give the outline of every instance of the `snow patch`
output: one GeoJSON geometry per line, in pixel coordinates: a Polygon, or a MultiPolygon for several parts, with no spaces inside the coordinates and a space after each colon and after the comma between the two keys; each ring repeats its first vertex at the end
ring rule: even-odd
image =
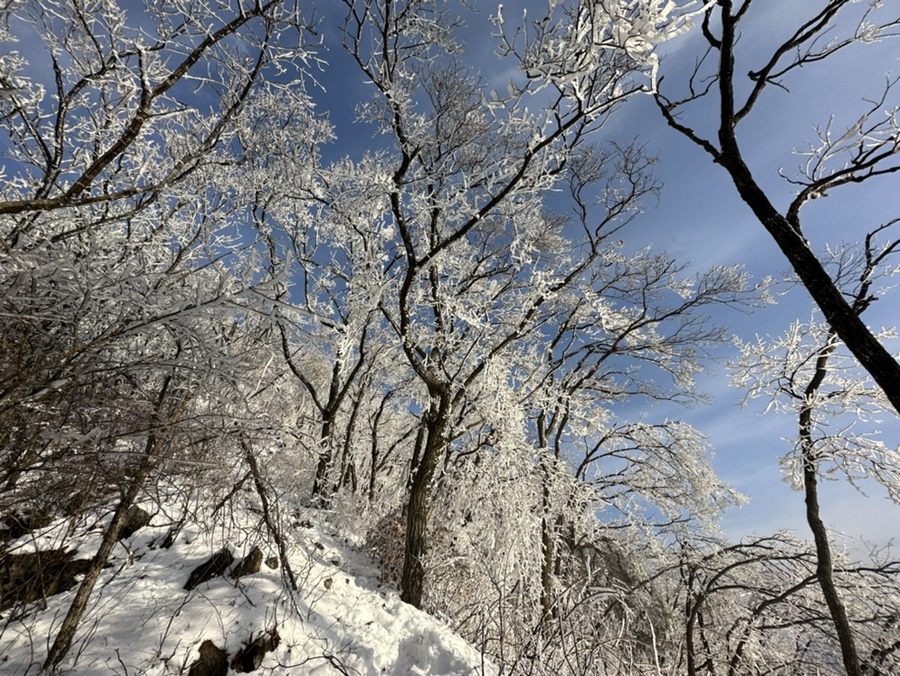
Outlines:
{"type": "MultiPolygon", "coordinates": [[[[480,653],[440,621],[402,602],[394,589],[380,584],[377,567],[367,555],[328,533],[316,512],[306,512],[283,532],[290,544],[290,561],[301,588],[297,594],[290,594],[279,570],[263,565],[258,573],[241,578],[217,577],[188,592],[182,588],[192,570],[223,546],[230,546],[238,561],[258,544],[267,558],[278,553],[262,534],[257,513],[245,508],[229,516],[229,526],[204,531],[195,523],[186,523],[169,549],[160,546],[171,524],[151,525],[118,544],[95,589],[88,609],[60,672],[83,676],[134,675],[159,676],[185,673],[198,657],[200,644],[207,639],[227,651],[230,660],[247,642],[274,628],[282,638],[277,649],[267,655],[257,674],[365,674],[450,676],[498,674],[498,670],[483,659],[480,653]]],[[[0,674],[37,674],[75,592],[76,588],[36,604],[4,612],[0,624],[0,674]]],[[[10,544],[8,550],[24,551],[58,547],[78,548],[80,557],[95,552],[109,513],[72,531],[71,523],[59,522],[10,544]]]]}

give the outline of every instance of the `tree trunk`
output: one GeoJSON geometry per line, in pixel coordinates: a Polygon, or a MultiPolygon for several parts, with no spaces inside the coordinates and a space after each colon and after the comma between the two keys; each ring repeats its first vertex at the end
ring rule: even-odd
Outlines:
{"type": "MultiPolygon", "coordinates": [[[[103,535],[100,546],[90,565],[44,662],[43,669],[48,670],[58,665],[67,653],[100,573],[119,537],[126,519],[127,513],[147,479],[158,467],[170,440],[172,427],[178,423],[192,398],[192,393],[186,393],[180,400],[162,424],[166,425],[159,437],[152,434],[146,440],[144,457],[115,511],[112,520],[103,535]]],[[[162,385],[156,412],[158,417],[169,396],[169,389],[172,383],[172,377],[167,377],[162,385]]]]}
{"type": "MultiPolygon", "coordinates": [[[[659,97],[657,101],[668,124],[710,154],[729,174],[740,196],[773,239],[823,314],[829,325],[882,390],[896,411],[900,415],[900,365],[872,333],[840,291],[834,281],[814,254],[802,234],[798,214],[781,215],[756,181],[744,160],[736,136],[735,127],[741,119],[736,112],[734,85],[735,61],[734,48],[738,37],[737,25],[749,2],[740,3],[741,8],[735,14],[732,0],[719,0],[722,36],[717,41],[708,36],[711,46],[719,52],[717,79],[719,92],[718,149],[678,121],[673,111],[685,102],[671,103],[659,97]]],[[[742,117],[750,110],[746,107],[741,112],[742,117]]]]}
{"type": "Polygon", "coordinates": [[[817,490],[817,476],[814,462],[809,462],[804,457],[804,485],[807,520],[813,535],[817,557],[817,577],[835,627],[841,650],[843,663],[848,676],[861,676],[861,670],[852,630],[833,578],[833,566],[830,546],[826,528],[820,517],[817,490]]]}
{"type": "Polygon", "coordinates": [[[156,465],[152,458],[147,458],[142,464],[137,474],[116,508],[111,521],[103,535],[100,546],[90,565],[52,645],[43,666],[43,670],[49,670],[56,666],[67,654],[97,580],[109,556],[119,537],[126,519],[128,510],[132,505],[150,472],[156,465]]]}
{"type": "MultiPolygon", "coordinates": [[[[793,213],[790,218],[779,213],[752,175],[741,154],[735,131],[738,120],[735,113],[734,74],[735,65],[734,48],[737,38],[736,28],[739,17],[732,13],[732,0],[719,0],[722,7],[722,35],[718,45],[720,56],[718,74],[720,101],[718,137],[720,148],[714,160],[727,170],[740,196],[774,240],[822,312],[827,322],[863,367],[881,388],[896,410],[900,415],[900,365],[871,332],[837,287],[802,235],[797,215],[793,213]]],[[[675,121],[668,115],[670,126],[675,121]]]]}
{"type": "Polygon", "coordinates": [[[407,512],[405,554],[401,582],[401,600],[421,609],[424,592],[424,581],[425,573],[423,560],[427,550],[428,503],[431,483],[437,466],[447,447],[447,432],[451,410],[451,398],[449,392],[442,391],[438,393],[423,421],[426,428],[426,438],[424,448],[418,463],[413,469],[407,512]]]}
{"type": "Polygon", "coordinates": [[[778,212],[755,181],[739,154],[735,141],[727,152],[724,147],[720,162],[728,171],[741,197],[772,237],[819,308],[829,325],[886,395],[896,412],[900,415],[900,365],[872,333],[838,288],[819,260],[813,253],[797,228],[778,212]]]}
{"type": "Polygon", "coordinates": [[[861,676],[861,670],[853,634],[845,610],[834,582],[831,549],[826,528],[820,517],[818,490],[817,461],[812,433],[814,408],[811,403],[826,377],[828,372],[828,361],[834,350],[836,331],[832,328],[829,332],[825,343],[818,353],[813,377],[804,390],[806,402],[799,415],[799,437],[803,467],[804,490],[807,521],[815,542],[817,565],[816,570],[817,578],[830,613],[841,649],[843,663],[848,676],[861,676]]]}
{"type": "Polygon", "coordinates": [[[325,510],[330,506],[331,492],[328,482],[328,476],[332,463],[332,449],[333,417],[332,411],[326,409],[322,413],[323,420],[321,429],[319,454],[311,496],[314,505],[325,510]]]}
{"type": "Polygon", "coordinates": [[[548,507],[546,503],[546,489],[545,491],[545,513],[541,522],[541,545],[542,549],[541,566],[541,596],[542,620],[545,625],[545,634],[549,635],[549,624],[555,617],[552,592],[553,588],[553,568],[555,557],[553,530],[548,512],[548,507]]]}
{"type": "MultiPolygon", "coordinates": [[[[542,622],[544,626],[545,636],[549,636],[549,623],[554,617],[554,610],[552,594],[554,560],[556,556],[554,545],[554,529],[551,523],[550,502],[548,458],[541,463],[543,473],[541,536],[541,596],[542,622]]],[[[546,450],[547,446],[546,414],[542,410],[536,421],[539,448],[546,450]]]]}
{"type": "Polygon", "coordinates": [[[270,536],[274,539],[278,548],[282,571],[288,582],[292,591],[298,591],[299,586],[290,561],[287,545],[279,527],[274,520],[267,493],[252,447],[246,438],[242,437],[241,442],[257,494],[261,502],[264,523],[270,536]]]}
{"type": "Polygon", "coordinates": [[[358,398],[353,404],[348,422],[347,427],[342,446],[340,479],[338,486],[343,487],[350,485],[353,492],[356,493],[358,488],[357,476],[355,464],[356,464],[352,449],[353,448],[354,434],[359,413],[361,406],[361,402],[358,398]]]}

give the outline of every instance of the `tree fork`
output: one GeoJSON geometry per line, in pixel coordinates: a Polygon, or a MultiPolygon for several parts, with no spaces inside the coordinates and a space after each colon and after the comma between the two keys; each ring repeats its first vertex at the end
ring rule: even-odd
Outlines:
{"type": "MultiPolygon", "coordinates": [[[[721,0],[722,35],[717,47],[720,53],[718,76],[720,99],[718,136],[720,152],[713,152],[714,160],[728,171],[740,196],[774,240],[822,312],[828,323],[854,356],[880,387],[900,416],[900,365],[875,337],[841,293],[804,238],[795,213],[789,218],[779,213],[755,180],[742,157],[735,133],[736,123],[750,110],[751,102],[736,114],[734,88],[736,29],[741,16],[750,4],[745,2],[736,15],[732,11],[732,0],[721,0]]],[[[671,126],[674,121],[669,114],[665,116],[671,126]]],[[[833,10],[845,3],[835,2],[833,10]]],[[[709,152],[711,148],[707,143],[705,147],[709,152]]]]}
{"type": "MultiPolygon", "coordinates": [[[[718,149],[714,144],[698,135],[693,129],[677,120],[673,111],[685,103],[699,98],[699,93],[681,102],[672,102],[657,93],[656,102],[667,124],[706,152],[728,172],[740,196],[773,239],[837,335],[881,389],[895,410],[900,416],[900,364],[885,348],[862,321],[856,311],[847,301],[811,249],[802,234],[796,211],[792,211],[790,217],[780,214],[755,180],[742,156],[735,133],[736,124],[748,114],[757,94],[736,113],[734,87],[736,27],[750,3],[743,3],[735,15],[732,0],[718,0],[722,25],[721,39],[716,39],[709,30],[710,8],[703,23],[704,35],[712,48],[719,52],[717,75],[720,98],[718,114],[718,149]]],[[[842,0],[828,9],[828,16],[834,16],[832,10],[846,3],[842,0]]]]}

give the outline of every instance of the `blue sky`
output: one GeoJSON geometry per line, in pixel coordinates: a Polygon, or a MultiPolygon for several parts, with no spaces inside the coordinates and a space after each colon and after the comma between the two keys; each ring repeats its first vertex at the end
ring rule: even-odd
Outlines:
{"type": "MultiPolygon", "coordinates": [[[[779,276],[789,267],[768,235],[737,196],[728,176],[700,149],[661,123],[651,100],[632,100],[624,116],[615,118],[616,130],[635,132],[660,154],[659,175],[665,186],[657,210],[644,215],[632,233],[680,258],[690,258],[698,265],[742,263],[757,279],[766,275],[779,276]]],[[[887,72],[900,70],[900,39],[877,44],[856,46],[829,63],[804,68],[786,81],[789,91],[773,88],[760,100],[756,112],[742,122],[738,133],[748,163],[779,207],[787,206],[793,188],[777,175],[780,167],[788,174],[802,162],[793,152],[815,140],[814,125],[826,123],[833,114],[837,128],[851,124],[867,106],[863,99],[879,95],[887,72]]],[[[776,459],[787,450],[797,424],[787,416],[760,415],[765,402],[752,402],[743,409],[738,408],[743,393],[729,386],[723,366],[708,372],[699,384],[717,398],[713,406],[689,412],[685,417],[708,435],[717,452],[715,464],[722,477],[750,497],[750,504],[728,514],[723,525],[731,536],[789,528],[805,536],[803,496],[782,482],[776,459]]],[[[805,234],[816,250],[855,239],[866,229],[898,215],[900,204],[896,177],[838,191],[827,198],[810,203],[802,210],[805,234]]],[[[885,498],[884,490],[873,486],[865,498],[843,482],[825,482],[821,488],[824,518],[829,525],[848,534],[883,543],[900,535],[900,509],[885,498]]],[[[737,65],[737,73],[759,67],[764,49],[795,27],[806,9],[821,3],[799,1],[788,3],[759,3],[750,11],[738,52],[750,57],[737,65]]],[[[813,305],[804,289],[794,289],[769,308],[744,316],[734,311],[717,317],[743,338],[780,334],[793,319],[808,320],[813,305]]],[[[662,92],[676,95],[704,47],[696,31],[665,46],[662,92]]],[[[866,320],[873,326],[896,326],[897,298],[890,295],[867,311],[866,320]]],[[[891,413],[884,414],[884,441],[895,449],[900,441],[900,425],[891,413]]],[[[701,115],[685,118],[703,128],[701,115]]]]}
{"type": "MultiPolygon", "coordinates": [[[[659,204],[651,204],[625,235],[631,247],[651,246],[702,269],[711,265],[742,263],[754,277],[778,276],[788,267],[781,254],[737,195],[728,177],[707,155],[665,125],[649,96],[635,98],[613,118],[601,135],[622,140],[637,138],[660,158],[656,171],[664,186],[659,204]]],[[[777,175],[779,166],[791,171],[801,160],[791,153],[814,138],[813,125],[826,123],[833,114],[839,127],[852,122],[865,106],[862,98],[878,94],[888,72],[900,72],[900,43],[899,39],[850,49],[833,63],[803,69],[787,82],[790,92],[773,88],[761,100],[756,113],[742,122],[740,134],[747,160],[780,207],[788,203],[792,188],[777,175]]],[[[662,407],[649,412],[655,416],[685,417],[709,437],[717,453],[715,463],[722,477],[751,498],[749,505],[729,513],[723,525],[735,537],[754,530],[764,533],[787,527],[805,534],[802,495],[791,491],[781,479],[776,459],[790,447],[784,439],[793,435],[795,422],[786,416],[759,415],[762,403],[738,408],[743,393],[729,386],[724,365],[709,368],[700,379],[699,386],[716,398],[712,406],[689,410],[662,407]]],[[[320,109],[335,125],[337,138],[326,150],[327,157],[357,156],[380,141],[372,138],[372,129],[354,125],[354,104],[371,90],[350,57],[341,49],[338,31],[344,12],[343,3],[331,2],[318,10],[328,48],[319,54],[329,65],[315,75],[325,90],[309,87],[320,109]]],[[[862,229],[900,214],[899,180],[895,177],[844,190],[804,208],[806,234],[818,251],[826,244],[854,239],[862,229]]],[[[900,534],[900,509],[887,501],[882,490],[874,488],[865,499],[843,483],[826,483],[823,488],[824,517],[829,524],[845,532],[883,542],[900,534]]],[[[739,50],[750,57],[736,69],[742,73],[759,66],[762,55],[812,8],[822,4],[813,0],[757,1],[748,16],[739,50]]],[[[750,315],[724,310],[714,318],[730,326],[741,338],[780,334],[793,319],[808,320],[812,304],[803,289],[794,289],[771,307],[750,315]]],[[[477,11],[467,16],[468,28],[460,34],[465,43],[464,60],[479,65],[493,86],[501,86],[509,76],[508,65],[494,60],[489,15],[496,11],[496,2],[477,1],[477,11]]],[[[663,47],[663,91],[675,94],[704,47],[696,29],[663,47]]],[[[895,326],[898,306],[896,298],[887,297],[866,314],[871,325],[895,326]]],[[[894,417],[885,414],[886,442],[895,448],[900,440],[900,427],[894,417]]],[[[508,0],[503,13],[512,22],[523,4],[539,6],[538,0],[508,0]]],[[[735,356],[736,351],[722,349],[719,357],[735,356]]],[[[858,3],[854,11],[863,10],[868,3],[858,3]]],[[[701,115],[689,119],[703,124],[701,115]]]]}
{"type": "MultiPolygon", "coordinates": [[[[743,264],[754,277],[779,276],[789,267],[768,235],[737,196],[728,176],[702,151],[665,125],[650,96],[633,98],[602,132],[603,136],[625,140],[637,138],[660,157],[657,173],[664,185],[660,201],[640,217],[624,235],[631,247],[651,246],[702,269],[712,265],[743,264]]],[[[662,406],[646,412],[653,417],[684,417],[709,437],[716,452],[715,465],[721,476],[750,498],[749,505],[729,511],[722,526],[731,537],[791,528],[804,537],[806,533],[802,493],[792,491],[782,478],[776,459],[789,449],[796,422],[788,416],[760,414],[765,403],[753,402],[740,409],[743,393],[730,386],[725,366],[713,364],[699,379],[700,388],[714,396],[714,405],[691,410],[662,406]]],[[[832,114],[838,126],[851,123],[864,107],[863,97],[878,94],[887,72],[900,69],[899,40],[850,49],[832,64],[806,68],[786,82],[791,92],[772,87],[759,103],[757,112],[742,122],[739,135],[748,162],[780,208],[791,200],[791,186],[778,176],[780,166],[788,173],[802,162],[793,152],[815,138],[813,125],[826,123],[832,114]]],[[[806,234],[816,248],[852,239],[865,227],[882,222],[898,212],[897,179],[888,179],[860,188],[845,188],[843,192],[807,206],[803,211],[806,234]]],[[[821,488],[824,518],[829,525],[851,535],[882,543],[900,535],[900,510],[875,486],[865,498],[844,482],[825,482],[821,488]]],[[[358,157],[363,148],[372,144],[371,132],[353,125],[353,101],[367,94],[367,87],[349,57],[336,48],[323,55],[330,64],[320,80],[327,90],[315,96],[336,126],[337,138],[330,152],[358,157]]],[[[819,3],[808,0],[757,3],[747,17],[738,52],[748,56],[746,63],[737,63],[740,74],[759,67],[764,54],[819,3]]],[[[809,320],[812,304],[804,289],[797,289],[778,297],[778,304],[749,315],[725,308],[714,317],[746,341],[757,334],[779,336],[793,319],[809,320]]],[[[461,36],[465,43],[465,61],[478,65],[492,86],[502,86],[511,73],[494,59],[489,18],[497,4],[479,1],[461,36]]],[[[696,29],[663,47],[663,91],[677,94],[705,45],[696,29]]],[[[888,298],[870,309],[867,319],[874,325],[895,326],[896,299],[888,298]]],[[[900,424],[887,413],[885,441],[895,448],[900,440],[900,424]]],[[[519,1],[505,2],[503,14],[511,23],[526,3],[519,1]]],[[[702,110],[688,120],[714,137],[702,110]]],[[[722,348],[719,358],[735,357],[736,349],[722,348]]],[[[340,7],[325,14],[330,22],[342,15],[340,7]]]]}
{"type": "MultiPolygon", "coordinates": [[[[768,235],[737,196],[729,178],[705,153],[665,125],[650,96],[633,98],[602,132],[602,136],[627,140],[637,138],[660,157],[656,170],[664,186],[659,204],[651,204],[625,235],[630,247],[652,246],[699,268],[741,263],[757,279],[767,276],[779,277],[789,267],[768,235]]],[[[900,39],[850,49],[833,63],[804,69],[786,82],[789,92],[771,87],[760,102],[757,111],[742,122],[739,136],[748,162],[780,208],[791,200],[792,187],[777,175],[780,167],[789,173],[802,162],[793,152],[815,139],[814,126],[834,115],[838,126],[851,123],[865,106],[863,98],[879,94],[886,72],[900,70],[900,39]]],[[[730,386],[725,366],[713,364],[698,381],[701,388],[715,397],[714,405],[690,410],[661,406],[648,415],[686,418],[709,437],[716,452],[715,465],[721,476],[750,498],[749,505],[728,512],[723,525],[729,535],[736,538],[753,531],[766,534],[786,527],[805,537],[803,496],[783,482],[776,458],[788,451],[796,422],[788,416],[760,415],[764,403],[754,402],[740,409],[741,392],[730,386]]],[[[861,188],[852,188],[805,207],[803,214],[808,238],[816,249],[854,239],[862,228],[879,223],[898,213],[897,180],[888,178],[861,188]]],[[[323,56],[330,64],[320,78],[325,90],[315,96],[336,126],[337,139],[327,153],[356,157],[375,142],[370,131],[353,125],[353,102],[369,90],[351,59],[335,43],[323,56]]],[[[865,498],[844,482],[825,482],[821,488],[824,518],[829,525],[848,534],[882,543],[900,535],[900,510],[875,486],[865,498]]],[[[738,51],[749,58],[736,69],[741,73],[760,66],[764,54],[819,3],[808,0],[757,3],[747,17],[738,51]]],[[[778,304],[749,315],[726,309],[714,316],[746,341],[757,334],[779,336],[793,319],[809,320],[812,304],[804,289],[778,296],[778,304]]],[[[511,73],[494,58],[489,15],[496,11],[496,3],[478,2],[462,35],[466,62],[477,64],[492,86],[502,86],[511,73]]],[[[705,45],[696,29],[663,47],[663,91],[677,94],[705,45]]],[[[895,326],[896,299],[890,297],[870,309],[867,319],[872,325],[895,326]]],[[[900,440],[900,424],[887,413],[885,442],[895,448],[900,440]]],[[[511,22],[525,3],[518,1],[504,3],[504,16],[511,22]]],[[[688,119],[715,137],[702,110],[688,119]]],[[[326,23],[337,26],[343,11],[338,5],[325,13],[326,23]]],[[[736,349],[722,348],[719,358],[735,357],[736,349]]]]}

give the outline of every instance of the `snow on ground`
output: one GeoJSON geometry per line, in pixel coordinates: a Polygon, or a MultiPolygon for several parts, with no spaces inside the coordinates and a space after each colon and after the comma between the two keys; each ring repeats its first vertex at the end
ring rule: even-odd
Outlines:
{"type": "MultiPolygon", "coordinates": [[[[454,675],[498,673],[475,649],[438,620],[400,601],[396,589],[380,583],[378,569],[369,557],[340,538],[330,535],[323,515],[309,510],[293,510],[283,532],[290,544],[290,560],[301,588],[298,594],[288,595],[281,571],[263,563],[258,573],[237,580],[218,576],[189,592],[182,589],[191,572],[223,546],[231,548],[236,562],[258,543],[266,559],[277,554],[274,543],[266,535],[258,510],[244,508],[231,513],[213,529],[201,529],[197,522],[186,522],[170,549],[160,546],[173,520],[157,508],[150,525],[118,544],[98,582],[89,607],[60,672],[88,676],[185,674],[198,656],[200,644],[207,639],[227,651],[230,659],[247,642],[274,628],[282,639],[276,651],[267,654],[257,674],[329,674],[454,675]]],[[[32,603],[20,618],[9,609],[0,615],[0,674],[37,674],[76,588],[48,599],[45,610],[32,603]]],[[[108,513],[90,523],[72,524],[63,520],[11,543],[9,550],[19,552],[65,547],[78,549],[77,559],[91,556],[110,517],[108,513]]]]}

